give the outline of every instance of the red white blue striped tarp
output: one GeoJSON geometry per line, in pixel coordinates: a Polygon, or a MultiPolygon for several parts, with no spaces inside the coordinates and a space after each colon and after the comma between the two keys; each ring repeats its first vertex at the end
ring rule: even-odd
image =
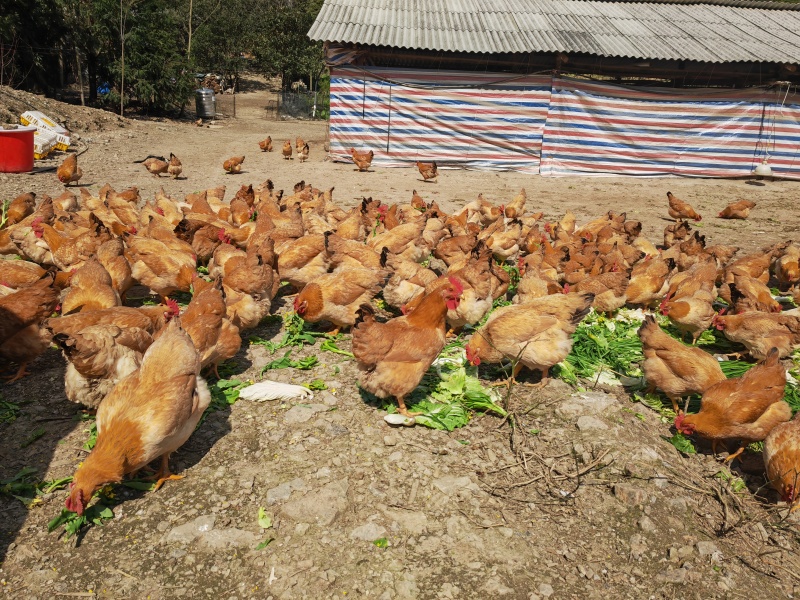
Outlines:
{"type": "Polygon", "coordinates": [[[348,66],[331,68],[330,153],[335,160],[350,161],[350,148],[375,151],[374,166],[408,166],[417,161],[437,160],[438,166],[486,170],[509,170],[553,176],[576,175],[617,175],[729,177],[748,176],[766,154],[775,175],[800,180],[800,98],[794,93],[759,90],[684,90],[626,87],[546,76],[515,76],[511,74],[418,70],[348,66]]]}

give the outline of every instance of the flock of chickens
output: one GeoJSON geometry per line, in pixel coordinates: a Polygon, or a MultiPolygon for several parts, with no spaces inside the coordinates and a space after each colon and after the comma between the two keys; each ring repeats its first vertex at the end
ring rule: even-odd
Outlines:
{"type": "MultiPolygon", "coordinates": [[[[55,343],[66,358],[65,391],[67,398],[97,411],[97,444],[75,475],[66,507],[81,514],[96,490],[161,458],[156,485],[171,477],[167,457],[188,439],[211,400],[201,371],[211,372],[239,351],[243,332],[259,325],[283,281],[295,288],[293,308],[306,322],[329,322],[335,331],[350,328],[361,388],[383,398],[396,398],[401,414],[410,415],[404,402],[443,349],[448,334],[485,321],[470,337],[465,352],[471,364],[512,362],[511,383],[523,367],[540,371],[544,383],[550,368],[570,354],[574,330],[590,309],[610,313],[625,305],[658,310],[693,339],[714,326],[761,363],[739,378],[726,380],[715,358],[666,334],[650,316],[639,330],[645,358],[642,366],[649,385],[662,390],[674,402],[677,430],[713,440],[764,441],[768,477],[785,500],[794,503],[800,456],[800,426],[782,397],[787,373],[780,361],[800,345],[800,315],[781,309],[766,286],[772,278],[788,293],[800,296],[800,248],[788,241],[736,259],[737,247],[710,245],[688,222],[702,219],[693,208],[668,192],[669,214],[677,221],[666,228],[661,249],[640,235],[642,224],[612,211],[580,226],[570,211],[558,222],[545,222],[542,213],[528,212],[525,190],[499,207],[481,196],[452,215],[414,192],[410,202],[387,205],[368,197],[348,211],[333,202],[333,188],[321,191],[301,181],[286,195],[268,180],[256,187],[244,185],[226,202],[224,186],[173,199],[162,192],[144,202],[135,187],[118,193],[106,184],[95,196],[82,187],[78,196],[67,190],[56,198],[23,194],[9,204],[0,234],[0,316],[0,358],[19,364],[18,378],[25,374],[25,365],[55,343]],[[124,304],[135,284],[148,288],[162,303],[135,308],[124,304]],[[700,413],[688,416],[678,410],[678,399],[694,393],[703,395],[700,413]],[[495,300],[508,295],[514,265],[521,275],[511,304],[492,311],[495,300]],[[403,315],[381,321],[372,301],[378,295],[403,315]],[[191,292],[191,300],[183,311],[171,295],[191,292]],[[719,296],[730,306],[726,315],[714,309],[719,296]]],[[[719,214],[726,218],[745,218],[754,205],[741,200],[719,214]]],[[[372,156],[353,153],[358,169],[368,168],[372,156]]],[[[430,176],[435,178],[435,163],[421,163],[430,176]]]]}

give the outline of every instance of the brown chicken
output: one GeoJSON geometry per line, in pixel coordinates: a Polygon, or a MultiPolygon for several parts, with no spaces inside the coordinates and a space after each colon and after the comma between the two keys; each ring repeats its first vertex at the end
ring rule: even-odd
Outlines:
{"type": "Polygon", "coordinates": [[[584,292],[575,294],[559,294],[536,299],[526,304],[504,306],[495,310],[484,325],[473,334],[466,347],[467,360],[476,367],[482,362],[499,363],[504,359],[511,360],[514,365],[508,381],[509,387],[524,366],[541,372],[541,384],[546,384],[551,367],[565,359],[572,349],[573,341],[572,336],[578,324],[589,312],[594,298],[593,294],[584,292]]]}
{"type": "Polygon", "coordinates": [[[374,153],[371,149],[367,152],[359,152],[352,148],[351,147],[350,153],[354,163],[357,167],[357,171],[368,171],[374,158],[374,153]]]}
{"type": "MultiPolygon", "coordinates": [[[[58,301],[60,292],[54,285],[54,277],[48,274],[32,285],[0,298],[0,344],[5,342],[24,329],[31,325],[39,323],[51,315],[58,301]]],[[[24,374],[24,365],[19,371],[24,374]]]]}
{"type": "Polygon", "coordinates": [[[678,243],[688,238],[692,230],[691,225],[686,221],[681,221],[668,225],[665,227],[663,239],[665,248],[669,248],[678,243]]]}
{"type": "Polygon", "coordinates": [[[157,489],[167,480],[181,478],[171,474],[168,463],[169,455],[180,447],[190,437],[211,400],[207,385],[200,375],[200,359],[190,337],[180,326],[178,319],[172,319],[164,334],[150,346],[143,356],[140,368],[121,380],[98,408],[96,422],[98,435],[95,447],[75,473],[66,504],[67,509],[82,514],[96,491],[105,483],[120,482],[125,475],[138,471],[160,456],[162,465],[155,476],[157,489]]]}
{"type": "Polygon", "coordinates": [[[696,435],[712,441],[712,450],[716,455],[716,446],[720,440],[737,439],[741,442],[740,448],[724,460],[729,462],[738,457],[749,443],[763,441],[778,424],[788,421],[792,415],[791,407],[783,400],[786,381],[786,372],[779,360],[779,351],[775,347],[768,352],[765,362],[753,367],[741,377],[724,380],[710,387],[703,393],[700,411],[696,414],[679,413],[675,420],[676,429],[685,435],[696,435]]]}
{"type": "Polygon", "coordinates": [[[7,377],[9,383],[15,382],[29,374],[26,369],[27,365],[38,357],[50,347],[50,335],[38,322],[22,329],[6,341],[0,344],[0,363],[4,362],[15,363],[20,366],[15,375],[7,377]]]}
{"type": "Polygon", "coordinates": [[[302,162],[308,160],[309,156],[309,147],[308,143],[304,143],[302,147],[298,148],[297,151],[298,159],[302,162]]]}
{"type": "Polygon", "coordinates": [[[201,369],[211,367],[215,375],[219,380],[218,365],[236,355],[241,345],[241,340],[238,329],[226,317],[227,309],[219,280],[210,284],[197,276],[194,280],[194,296],[181,317],[181,325],[191,338],[199,354],[201,369]]]}
{"type": "MultiPolygon", "coordinates": [[[[523,187],[518,194],[507,204],[503,207],[503,211],[506,218],[511,219],[516,219],[522,217],[525,212],[525,208],[527,197],[525,189],[523,187]]],[[[572,223],[574,231],[574,219],[572,223]]]]}
{"type": "Polygon", "coordinates": [[[730,296],[733,312],[738,313],[753,311],[779,313],[783,310],[781,304],[773,298],[770,288],[764,283],[745,274],[736,272],[734,274],[734,282],[729,284],[730,296]]]}
{"type": "Polygon", "coordinates": [[[72,153],[67,156],[62,163],[58,166],[56,174],[59,181],[66,186],[72,183],[77,183],[81,178],[83,174],[82,169],[78,166],[77,159],[77,154],[72,153]]]}
{"type": "Polygon", "coordinates": [[[437,164],[435,161],[431,162],[421,162],[417,161],[416,165],[424,181],[436,180],[438,176],[437,164]]]}
{"type": "Polygon", "coordinates": [[[166,305],[146,306],[137,308],[122,306],[102,310],[82,312],[71,315],[47,319],[44,324],[51,332],[55,336],[59,334],[74,335],[93,325],[115,325],[121,329],[140,328],[151,334],[161,330],[171,318],[180,314],[180,309],[176,301],[169,299],[166,305]]]}
{"type": "Polygon", "coordinates": [[[663,298],[668,288],[668,276],[675,267],[675,261],[671,259],[652,258],[643,261],[635,265],[631,273],[630,282],[625,292],[627,302],[636,305],[649,306],[663,298]]]}
{"type": "Polygon", "coordinates": [[[665,333],[652,316],[647,316],[638,332],[642,345],[644,360],[641,366],[650,390],[661,389],[671,401],[675,412],[679,411],[678,400],[690,394],[701,394],[711,386],[726,379],[717,360],[712,356],[699,348],[687,346],[665,333]]]}
{"type": "Polygon", "coordinates": [[[669,204],[668,213],[671,217],[679,221],[684,221],[690,219],[697,221],[702,219],[701,215],[695,211],[693,207],[684,201],[674,196],[671,192],[667,192],[667,196],[669,204]]]}
{"type": "Polygon", "coordinates": [[[755,360],[764,360],[771,348],[776,347],[781,358],[788,356],[800,343],[800,317],[797,316],[753,311],[732,315],[716,315],[712,321],[712,325],[722,332],[729,340],[743,344],[755,360]]]}
{"type": "Polygon", "coordinates": [[[272,152],[273,149],[271,136],[269,136],[263,140],[258,142],[259,147],[262,152],[272,152]]]}
{"type": "Polygon", "coordinates": [[[170,159],[169,159],[167,172],[174,179],[178,179],[182,172],[182,163],[174,154],[170,153],[170,159]]]}
{"type": "Polygon", "coordinates": [[[778,492],[780,499],[790,505],[790,513],[795,511],[800,505],[800,445],[800,420],[796,417],[790,421],[776,425],[765,439],[763,454],[767,478],[774,489],[778,492]]]}
{"type": "Polygon", "coordinates": [[[153,341],[149,332],[139,328],[121,328],[115,325],[103,324],[90,326],[71,334],[62,333],[53,336],[52,340],[62,351],[68,363],[65,373],[65,394],[70,401],[81,404],[90,409],[96,409],[102,401],[121,379],[139,368],[143,354],[153,341]]]}
{"type": "Polygon", "coordinates": [[[750,211],[756,206],[756,203],[746,200],[739,200],[725,207],[718,215],[720,218],[729,219],[746,219],[749,215],[750,211]]]}
{"type": "Polygon", "coordinates": [[[389,275],[388,271],[348,267],[332,273],[322,275],[309,282],[294,299],[294,310],[306,321],[314,323],[321,321],[328,321],[334,325],[333,335],[338,334],[341,329],[348,328],[355,324],[357,311],[362,304],[369,303],[378,292],[389,275]]]}
{"type": "Polygon", "coordinates": [[[189,292],[196,269],[196,257],[192,254],[174,251],[167,243],[160,240],[136,236],[132,236],[127,239],[127,247],[125,255],[131,266],[132,278],[161,296],[162,302],[165,302],[167,296],[176,291],[189,292]]]}
{"type": "Polygon", "coordinates": [[[170,163],[163,157],[149,156],[141,162],[147,170],[150,173],[156,177],[159,177],[163,174],[168,174],[170,163]]]}
{"type": "Polygon", "coordinates": [[[119,294],[121,300],[124,302],[127,292],[133,284],[131,267],[124,255],[124,241],[120,238],[116,238],[104,243],[98,248],[96,256],[111,277],[113,289],[119,294]]]}
{"type": "Polygon", "coordinates": [[[360,372],[359,382],[362,389],[381,398],[396,397],[401,415],[410,416],[404,400],[417,386],[428,369],[444,347],[445,341],[445,317],[448,310],[457,308],[462,290],[460,282],[455,278],[428,295],[411,314],[395,318],[383,323],[376,321],[373,308],[366,303],[359,308],[359,318],[352,331],[352,347],[360,372]]]}
{"type": "Polygon", "coordinates": [[[287,140],[283,143],[282,151],[283,157],[286,161],[287,160],[291,159],[293,150],[292,149],[291,141],[287,140]]]}
{"type": "Polygon", "coordinates": [[[391,275],[382,292],[384,300],[391,306],[402,309],[403,306],[415,299],[421,300],[425,293],[427,287],[438,279],[438,274],[416,262],[391,255],[385,247],[381,254],[381,266],[390,269],[391,275]]]}
{"type": "Polygon", "coordinates": [[[21,288],[30,286],[40,280],[45,275],[46,270],[34,262],[22,260],[4,260],[0,259],[0,285],[18,290],[21,288]]]}
{"type": "Polygon", "coordinates": [[[1,224],[5,228],[20,222],[34,212],[36,193],[30,192],[17,196],[9,205],[5,212],[5,222],[1,224]]]}
{"type": "Polygon", "coordinates": [[[680,331],[691,335],[693,344],[695,344],[702,333],[710,327],[714,318],[717,314],[712,305],[715,296],[699,290],[694,296],[684,296],[678,299],[671,300],[670,296],[665,297],[660,306],[661,314],[668,316],[680,331]]]}
{"type": "Polygon", "coordinates": [[[223,163],[223,167],[226,172],[230,174],[237,174],[241,173],[242,163],[244,162],[245,156],[236,156],[228,159],[223,163]]]}
{"type": "Polygon", "coordinates": [[[62,314],[66,315],[76,311],[98,310],[121,305],[121,300],[119,295],[113,287],[113,282],[110,275],[97,258],[92,258],[71,275],[69,288],[62,301],[62,314]]]}
{"type": "Polygon", "coordinates": [[[800,246],[792,244],[786,248],[782,255],[776,259],[773,265],[775,276],[781,289],[785,290],[799,282],[800,282],[800,246]]]}
{"type": "Polygon", "coordinates": [[[629,281],[628,273],[622,271],[614,271],[584,278],[568,290],[579,292],[589,292],[594,294],[593,308],[599,312],[610,313],[624,306],[626,299],[626,291],[629,281]]]}

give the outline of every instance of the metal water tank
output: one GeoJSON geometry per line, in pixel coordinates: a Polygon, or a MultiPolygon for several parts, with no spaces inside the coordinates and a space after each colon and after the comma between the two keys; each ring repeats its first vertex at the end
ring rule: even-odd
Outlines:
{"type": "Polygon", "coordinates": [[[196,90],[196,113],[198,117],[214,119],[216,115],[216,101],[214,91],[209,88],[201,88],[196,90]]]}

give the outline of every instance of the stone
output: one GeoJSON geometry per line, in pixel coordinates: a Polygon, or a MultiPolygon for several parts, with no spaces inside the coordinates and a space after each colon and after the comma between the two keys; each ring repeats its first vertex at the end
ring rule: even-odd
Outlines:
{"type": "Polygon", "coordinates": [[[579,417],[576,424],[578,429],[583,432],[588,431],[592,431],[605,430],[610,429],[608,425],[599,419],[595,417],[587,415],[584,415],[579,417]]]}
{"type": "Polygon", "coordinates": [[[486,582],[482,588],[489,595],[488,597],[506,596],[514,594],[514,590],[511,588],[505,585],[496,577],[490,577],[486,582]]]}
{"type": "Polygon", "coordinates": [[[398,510],[387,508],[383,510],[387,518],[398,523],[400,527],[413,535],[419,535],[427,532],[428,519],[425,513],[421,512],[406,510],[398,510]]]}
{"type": "Polygon", "coordinates": [[[478,486],[475,484],[466,476],[461,477],[446,475],[433,481],[433,485],[443,493],[446,495],[451,495],[462,489],[479,490],[478,486]]]}
{"type": "Polygon", "coordinates": [[[283,483],[278,486],[267,491],[267,504],[270,505],[280,501],[289,499],[293,491],[305,491],[309,488],[303,480],[299,478],[283,483]]]}
{"type": "Polygon", "coordinates": [[[349,538],[372,542],[386,536],[386,529],[382,526],[375,523],[366,523],[358,527],[351,532],[349,538]]]}
{"type": "Polygon", "coordinates": [[[334,406],[338,404],[338,398],[330,392],[326,391],[320,392],[320,397],[323,403],[327,406],[334,406]]]}
{"type": "Polygon", "coordinates": [[[646,532],[653,532],[657,530],[656,524],[648,516],[644,515],[638,520],[637,524],[639,528],[646,532]]]}
{"type": "Polygon", "coordinates": [[[324,404],[314,404],[310,405],[298,405],[294,406],[285,413],[284,418],[284,423],[289,424],[301,423],[310,420],[316,413],[326,411],[328,410],[328,406],[324,404]]]}
{"type": "Polygon", "coordinates": [[[585,415],[597,415],[614,405],[618,403],[615,397],[602,392],[587,392],[581,394],[575,395],[568,398],[556,408],[556,413],[563,418],[570,419],[585,415]]]}
{"type": "Polygon", "coordinates": [[[399,440],[398,436],[392,435],[386,435],[383,439],[385,447],[386,446],[391,447],[396,446],[399,440]]]}
{"type": "Polygon", "coordinates": [[[163,543],[179,543],[188,544],[201,535],[213,529],[217,517],[213,515],[203,515],[185,524],[175,527],[166,534],[163,539],[163,543]]]}
{"type": "Polygon", "coordinates": [[[641,559],[647,551],[648,549],[645,538],[639,534],[635,534],[631,536],[629,543],[630,549],[631,557],[636,560],[641,559]]]}
{"type": "Polygon", "coordinates": [[[255,547],[258,543],[262,541],[260,536],[252,532],[233,528],[208,531],[198,537],[198,545],[213,549],[222,549],[228,547],[255,547]]]}
{"type": "Polygon", "coordinates": [[[537,590],[540,595],[546,598],[548,598],[554,593],[554,589],[551,585],[546,583],[543,583],[539,585],[537,590]]]}
{"type": "Polygon", "coordinates": [[[649,503],[649,496],[647,492],[634,485],[622,483],[616,483],[613,488],[614,494],[617,499],[626,504],[633,506],[649,503]]]}
{"type": "Polygon", "coordinates": [[[309,523],[324,526],[333,522],[337,517],[348,505],[347,494],[349,483],[347,479],[342,479],[328,484],[317,490],[309,492],[301,498],[286,503],[281,509],[281,513],[288,518],[296,522],[309,523]]]}
{"type": "Polygon", "coordinates": [[[662,583],[679,584],[685,584],[687,572],[685,569],[674,569],[670,568],[665,571],[657,575],[656,579],[662,583]]]}

